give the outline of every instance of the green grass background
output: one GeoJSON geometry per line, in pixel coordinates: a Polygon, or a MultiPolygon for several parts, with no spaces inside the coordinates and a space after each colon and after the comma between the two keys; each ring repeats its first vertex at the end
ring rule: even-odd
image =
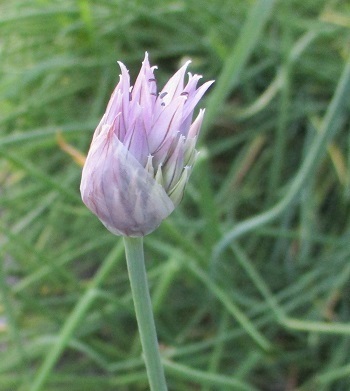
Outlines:
{"type": "Polygon", "coordinates": [[[200,105],[208,109],[199,145],[201,153],[181,206],[145,242],[147,267],[162,354],[170,390],[348,391],[350,387],[350,229],[349,214],[350,188],[350,2],[343,0],[250,0],[100,0],[13,0],[0,2],[0,364],[0,391],[47,391],[148,390],[121,239],[110,234],[81,202],[79,192],[81,167],[57,145],[58,131],[75,148],[86,154],[94,130],[118,79],[117,59],[123,61],[135,78],[146,50],[159,68],[156,75],[161,86],[186,58],[192,58],[191,71],[217,81],[200,105]]]}

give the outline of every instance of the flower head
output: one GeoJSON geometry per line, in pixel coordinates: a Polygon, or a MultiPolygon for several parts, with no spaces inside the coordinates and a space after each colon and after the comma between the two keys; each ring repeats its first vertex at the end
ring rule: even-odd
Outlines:
{"type": "Polygon", "coordinates": [[[197,156],[195,147],[205,111],[201,110],[193,122],[193,113],[196,105],[213,81],[208,81],[197,89],[197,84],[201,76],[189,74],[188,83],[184,85],[184,77],[189,61],[174,74],[158,94],[154,73],[155,67],[151,67],[146,53],[140,72],[133,87],[131,87],[129,73],[123,63],[119,62],[121,70],[120,80],[111,97],[105,113],[95,131],[88,155],[83,169],[80,189],[83,201],[111,232],[118,235],[133,236],[143,236],[153,231],[174,209],[182,199],[185,187],[197,156]]]}

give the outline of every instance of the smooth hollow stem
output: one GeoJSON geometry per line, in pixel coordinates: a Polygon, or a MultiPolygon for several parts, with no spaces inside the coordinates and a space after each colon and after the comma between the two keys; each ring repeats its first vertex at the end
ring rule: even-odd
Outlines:
{"type": "Polygon", "coordinates": [[[167,391],[167,387],[159,349],[151,301],[149,291],[146,271],[144,259],[143,244],[143,237],[137,238],[124,237],[125,250],[128,270],[131,288],[142,348],[151,391],[167,391]]]}

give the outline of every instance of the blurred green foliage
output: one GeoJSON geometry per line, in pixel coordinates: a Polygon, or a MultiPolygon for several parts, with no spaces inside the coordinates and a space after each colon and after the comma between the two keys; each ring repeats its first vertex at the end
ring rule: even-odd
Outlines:
{"type": "Polygon", "coordinates": [[[158,65],[157,79],[161,85],[187,57],[193,60],[189,71],[204,74],[204,80],[217,79],[202,106],[208,109],[200,145],[201,155],[182,205],[155,233],[145,239],[147,264],[158,330],[170,390],[289,390],[346,391],[350,389],[350,236],[349,223],[350,179],[350,64],[350,3],[339,0],[244,1],[236,0],[150,0],[146,2],[138,0],[13,0],[0,2],[0,293],[0,391],[28,391],[42,373],[48,375],[41,390],[148,390],[120,237],[113,237],[83,205],[79,194],[80,166],[58,145],[57,134],[84,154],[119,75],[117,59],[125,63],[135,78],[146,50],[150,53],[151,63],[158,65]],[[48,358],[52,350],[58,354],[50,363],[48,358]]]}

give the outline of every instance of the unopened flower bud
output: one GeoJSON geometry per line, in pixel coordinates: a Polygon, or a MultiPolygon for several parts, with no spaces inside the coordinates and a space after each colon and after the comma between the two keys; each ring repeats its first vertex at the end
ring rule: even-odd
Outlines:
{"type": "Polygon", "coordinates": [[[197,89],[197,84],[201,76],[189,74],[189,81],[184,86],[184,77],[189,61],[175,73],[166,84],[162,91],[158,94],[154,71],[155,67],[150,67],[147,52],[134,87],[130,87],[130,79],[126,67],[120,62],[121,73],[120,80],[111,97],[105,113],[95,132],[83,170],[80,189],[83,201],[111,232],[117,235],[134,236],[143,236],[153,231],[171,213],[181,200],[197,154],[195,147],[205,111],[201,109],[197,117],[193,122],[193,110],[213,81],[207,82],[197,89]]]}

